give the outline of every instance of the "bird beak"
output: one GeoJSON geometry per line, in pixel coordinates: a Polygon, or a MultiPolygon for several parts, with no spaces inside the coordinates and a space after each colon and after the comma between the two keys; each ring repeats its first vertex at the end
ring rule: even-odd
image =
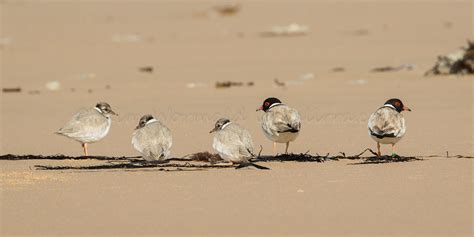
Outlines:
{"type": "Polygon", "coordinates": [[[263,110],[263,106],[260,106],[260,107],[256,109],[256,111],[260,111],[263,110]]]}
{"type": "Polygon", "coordinates": [[[411,109],[405,106],[403,107],[403,111],[413,111],[411,109]]]}
{"type": "Polygon", "coordinates": [[[212,129],[209,133],[212,133],[216,131],[216,128],[212,129]]]}
{"type": "Polygon", "coordinates": [[[110,113],[111,114],[117,116],[118,116],[118,114],[111,110],[110,113]]]}

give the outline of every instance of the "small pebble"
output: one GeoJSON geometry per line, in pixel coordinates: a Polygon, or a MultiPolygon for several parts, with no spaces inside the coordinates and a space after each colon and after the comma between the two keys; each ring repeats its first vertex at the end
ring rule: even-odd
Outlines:
{"type": "Polygon", "coordinates": [[[45,85],[46,88],[51,91],[56,91],[60,89],[61,85],[59,81],[49,81],[51,82],[47,82],[45,85]]]}

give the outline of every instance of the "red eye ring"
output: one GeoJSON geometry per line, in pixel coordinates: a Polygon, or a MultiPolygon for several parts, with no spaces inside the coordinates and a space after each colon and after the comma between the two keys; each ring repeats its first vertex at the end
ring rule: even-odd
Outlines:
{"type": "Polygon", "coordinates": [[[269,102],[265,102],[264,104],[267,108],[269,106],[269,102]]]}

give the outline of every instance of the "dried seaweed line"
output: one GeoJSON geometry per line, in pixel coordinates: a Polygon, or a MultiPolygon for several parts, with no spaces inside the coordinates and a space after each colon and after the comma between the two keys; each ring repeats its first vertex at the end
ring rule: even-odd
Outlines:
{"type": "Polygon", "coordinates": [[[161,168],[176,168],[180,169],[187,168],[185,169],[193,168],[198,169],[221,168],[230,168],[233,166],[211,165],[196,165],[188,163],[182,164],[169,164],[137,163],[128,163],[124,164],[107,164],[103,165],[85,166],[54,166],[40,165],[36,165],[35,168],[39,170],[91,170],[114,169],[138,169],[161,168]]]}
{"type": "Polygon", "coordinates": [[[88,159],[101,160],[126,160],[137,159],[141,157],[124,157],[126,156],[118,157],[96,156],[81,156],[77,157],[61,155],[44,156],[42,155],[21,155],[5,154],[7,155],[2,155],[0,156],[0,160],[84,160],[88,159]]]}

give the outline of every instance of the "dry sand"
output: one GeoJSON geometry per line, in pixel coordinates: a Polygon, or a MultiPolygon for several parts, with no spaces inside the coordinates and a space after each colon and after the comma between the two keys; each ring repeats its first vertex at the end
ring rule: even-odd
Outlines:
{"type": "Polygon", "coordinates": [[[90,146],[91,155],[137,156],[130,143],[131,134],[141,115],[152,112],[172,129],[174,141],[172,153],[177,157],[200,151],[212,151],[210,131],[216,119],[226,116],[250,130],[256,144],[263,144],[263,154],[271,154],[271,145],[259,128],[260,113],[254,111],[266,97],[275,96],[299,110],[303,118],[302,133],[289,149],[293,152],[356,154],[367,147],[376,147],[366,132],[367,117],[388,98],[399,97],[414,111],[405,115],[408,127],[407,135],[397,146],[398,154],[416,156],[439,155],[419,161],[371,165],[350,165],[358,161],[331,161],[323,163],[267,162],[270,171],[229,169],[185,172],[160,172],[156,170],[60,171],[37,171],[34,165],[92,165],[98,161],[1,161],[1,235],[193,235],[255,235],[442,236],[472,236],[472,159],[444,158],[445,153],[473,156],[473,76],[443,76],[426,78],[421,75],[433,65],[437,55],[454,51],[473,35],[472,17],[473,1],[243,1],[242,10],[234,16],[222,17],[208,10],[218,1],[21,1],[5,0],[0,2],[1,26],[0,51],[2,87],[22,87],[22,93],[1,93],[1,119],[0,154],[63,154],[79,156],[82,151],[78,143],[53,134],[80,108],[107,100],[120,115],[114,122],[110,133],[104,140],[90,146]],[[286,25],[294,22],[311,28],[307,36],[263,38],[258,34],[274,25],[286,25]],[[415,64],[415,70],[383,73],[369,73],[373,67],[415,64]],[[253,87],[214,89],[214,82],[228,80],[256,83],[253,87]],[[43,86],[50,81],[60,81],[60,91],[49,91],[43,86]],[[139,72],[138,67],[154,66],[154,73],[139,72]],[[286,82],[286,88],[275,87],[273,78],[286,82]],[[301,74],[313,73],[314,79],[298,80],[301,74]],[[334,67],[345,67],[345,72],[329,72],[334,67]]]}

